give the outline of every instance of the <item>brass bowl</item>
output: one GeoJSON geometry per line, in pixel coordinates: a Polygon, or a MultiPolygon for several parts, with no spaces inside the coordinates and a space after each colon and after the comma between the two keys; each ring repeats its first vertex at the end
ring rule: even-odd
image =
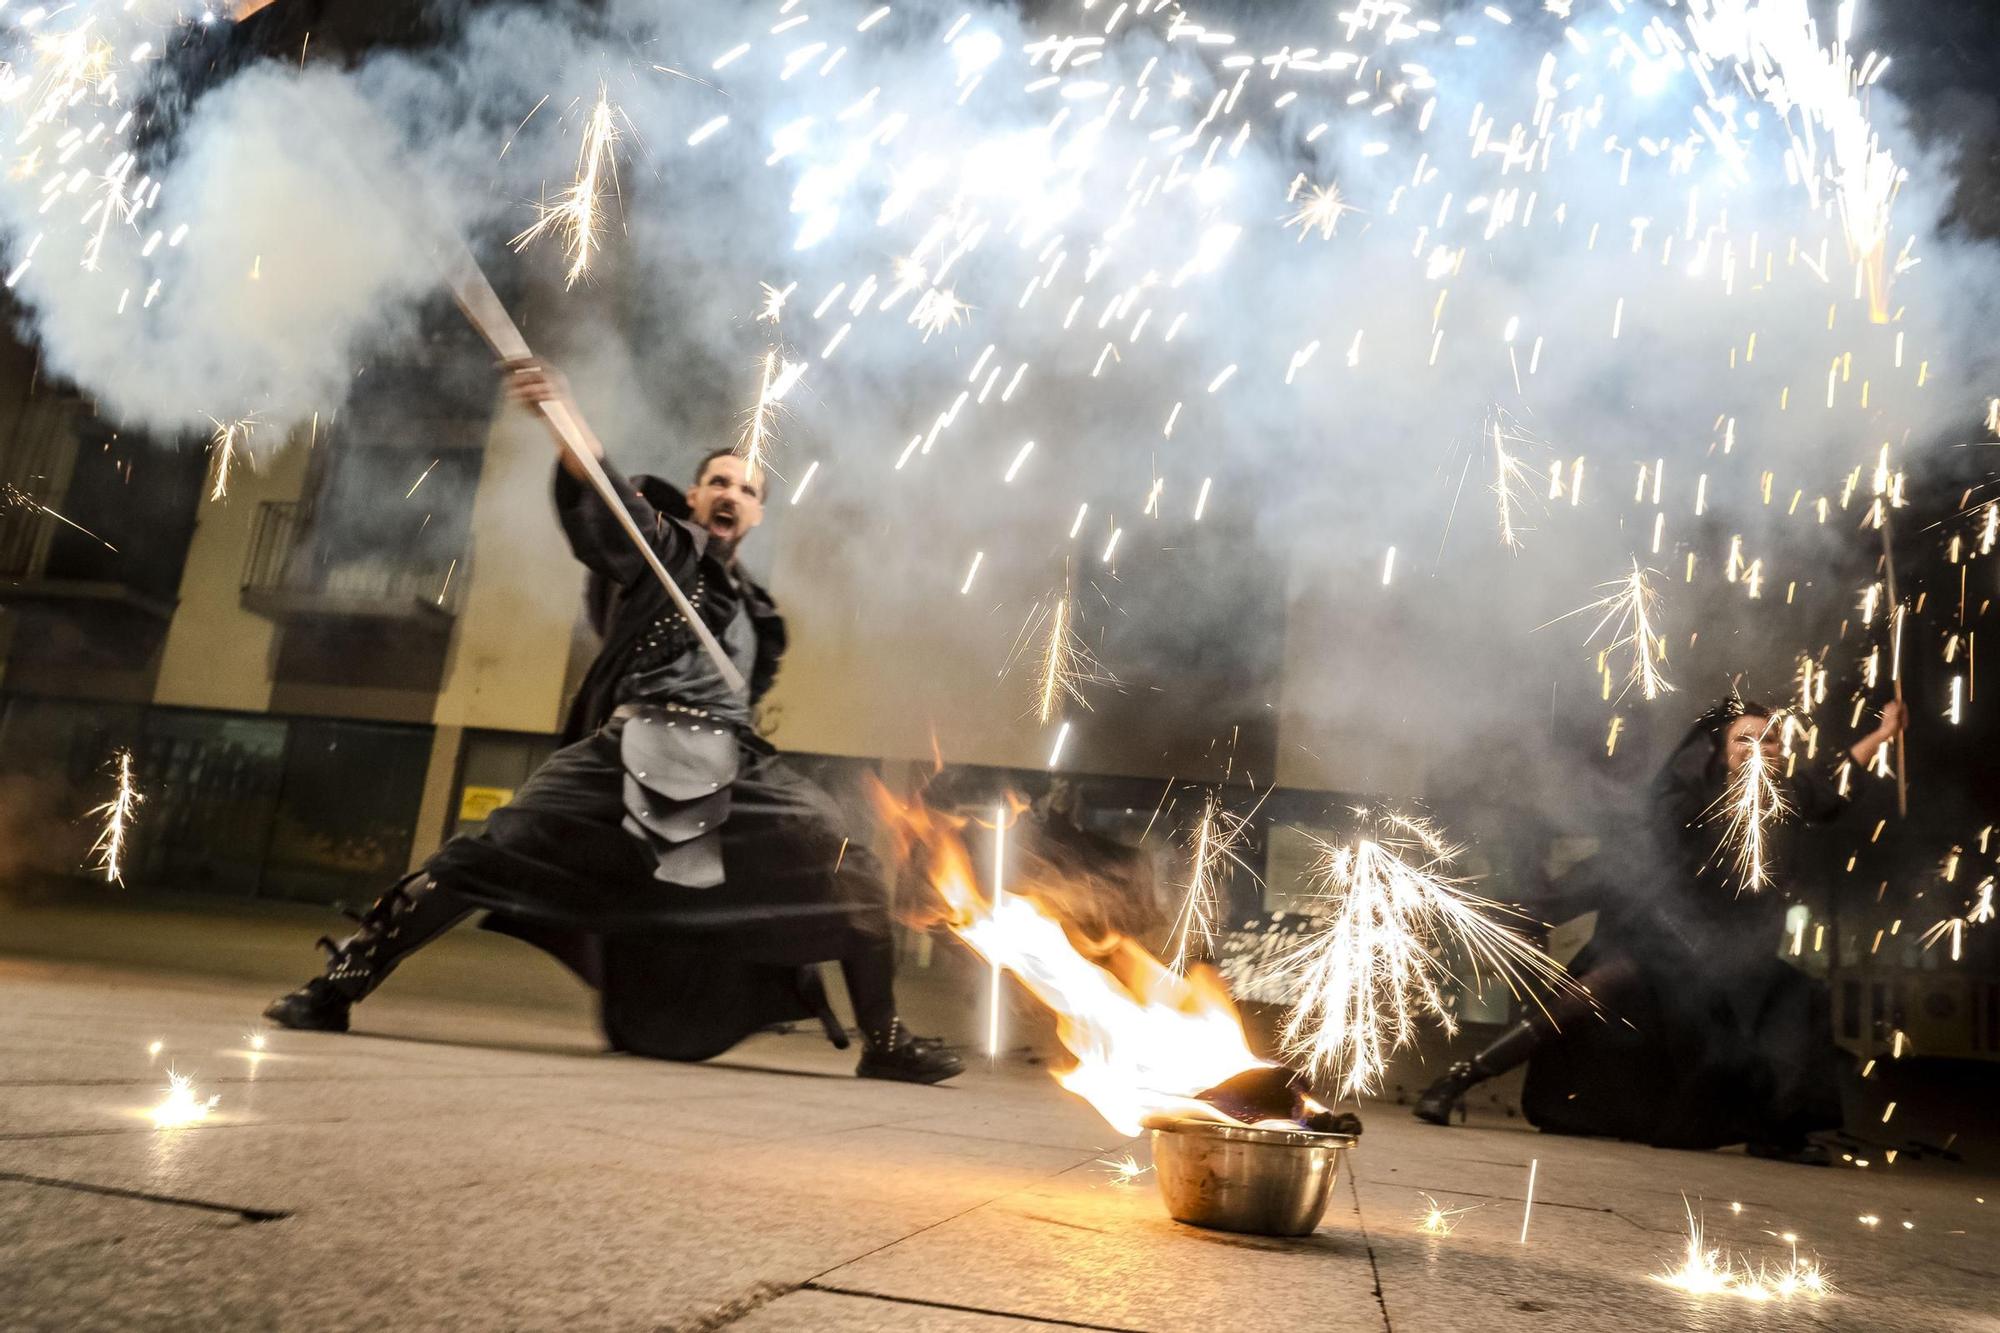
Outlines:
{"type": "Polygon", "coordinates": [[[1217,1230],[1277,1236],[1303,1236],[1314,1232],[1326,1210],[1342,1153],[1356,1142],[1352,1136],[1283,1128],[1262,1128],[1164,1116],[1148,1119],[1155,1171],[1167,1212],[1178,1222],[1217,1230]]]}

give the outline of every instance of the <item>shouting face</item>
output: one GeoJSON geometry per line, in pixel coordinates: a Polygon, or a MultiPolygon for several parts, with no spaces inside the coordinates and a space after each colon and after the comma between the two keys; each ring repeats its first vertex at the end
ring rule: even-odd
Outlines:
{"type": "Polygon", "coordinates": [[[763,513],[763,475],[761,470],[751,471],[742,457],[725,453],[708,460],[694,486],[689,489],[686,496],[694,522],[710,533],[713,553],[726,560],[748,532],[760,523],[763,513]]]}

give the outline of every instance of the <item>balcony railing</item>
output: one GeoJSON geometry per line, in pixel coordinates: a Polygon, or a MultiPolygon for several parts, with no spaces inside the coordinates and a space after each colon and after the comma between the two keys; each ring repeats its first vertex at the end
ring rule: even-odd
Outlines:
{"type": "Polygon", "coordinates": [[[314,542],[310,508],[299,501],[261,502],[243,573],[242,603],[249,611],[275,619],[311,618],[356,618],[444,624],[456,616],[467,570],[464,558],[415,558],[390,552],[331,559],[323,557],[314,542]]]}

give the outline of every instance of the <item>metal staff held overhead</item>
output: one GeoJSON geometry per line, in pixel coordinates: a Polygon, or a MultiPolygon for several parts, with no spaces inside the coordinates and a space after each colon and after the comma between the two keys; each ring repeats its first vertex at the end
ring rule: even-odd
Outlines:
{"type": "MultiPolygon", "coordinates": [[[[734,690],[747,692],[747,683],[724,649],[662,563],[651,542],[639,528],[600,462],[595,438],[585,422],[563,402],[547,400],[535,404],[566,449],[574,457],[694,633],[724,681],[734,690]]],[[[464,242],[454,236],[447,241],[443,260],[448,283],[463,314],[504,363],[532,360],[532,351],[464,242]]]]}
{"type": "MultiPolygon", "coordinates": [[[[1899,654],[1903,609],[1898,590],[1890,521],[1888,497],[1879,498],[1881,523],[1879,529],[1882,547],[1886,589],[1890,603],[1890,626],[1892,638],[1892,678],[1893,696],[1898,706],[1904,703],[1904,691],[1899,668],[1899,654]]],[[[1908,809],[1908,788],[1906,738],[1907,718],[1905,713],[1903,729],[1899,729],[1894,739],[1898,808],[1899,817],[1907,818],[1908,809]]]]}

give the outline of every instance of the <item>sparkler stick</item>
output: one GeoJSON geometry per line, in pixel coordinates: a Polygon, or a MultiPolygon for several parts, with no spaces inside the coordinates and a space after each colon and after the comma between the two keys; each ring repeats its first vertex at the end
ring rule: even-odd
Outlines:
{"type": "MultiPolygon", "coordinates": [[[[733,690],[747,691],[747,683],[694,607],[665,568],[649,540],[642,534],[599,461],[601,449],[586,423],[562,402],[545,401],[535,404],[628,536],[693,632],[726,684],[733,690]]],[[[462,239],[436,226],[439,241],[447,247],[444,260],[447,282],[463,314],[505,364],[532,360],[533,352],[462,239]]]]}

